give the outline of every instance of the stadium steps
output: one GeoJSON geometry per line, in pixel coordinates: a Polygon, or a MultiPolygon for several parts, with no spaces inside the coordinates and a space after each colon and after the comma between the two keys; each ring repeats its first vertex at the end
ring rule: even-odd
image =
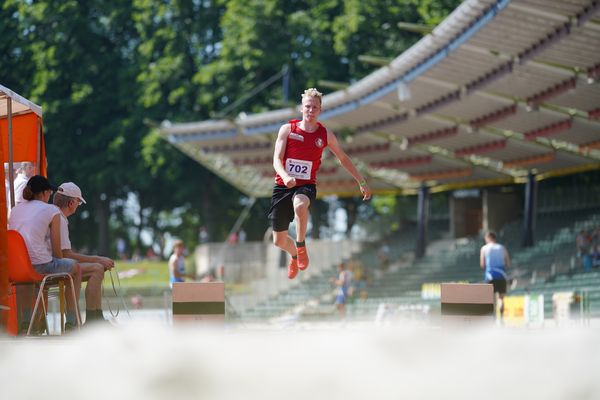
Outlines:
{"type": "MultiPolygon", "coordinates": [[[[532,286],[528,283],[535,270],[539,276],[549,275],[553,265],[558,270],[569,267],[574,251],[575,234],[582,229],[590,229],[600,226],[600,213],[576,211],[544,215],[538,218],[535,235],[536,245],[530,248],[521,248],[522,220],[507,224],[499,233],[499,241],[508,247],[514,265],[508,273],[517,273],[520,288],[509,294],[532,292],[545,294],[545,315],[552,315],[552,293],[559,291],[588,289],[592,315],[600,315],[600,273],[576,274],[572,276],[557,276],[553,282],[540,280],[532,286]]],[[[482,282],[483,273],[479,266],[479,250],[484,241],[479,236],[450,242],[454,244],[432,251],[422,259],[412,261],[408,266],[381,271],[377,255],[380,244],[367,245],[364,251],[355,255],[373,277],[366,288],[368,294],[366,299],[352,299],[347,306],[347,318],[374,318],[380,305],[385,304],[409,307],[418,305],[428,306],[430,310],[439,310],[439,300],[421,299],[420,291],[423,283],[462,281],[471,282],[482,282]]],[[[332,288],[328,282],[335,273],[333,269],[326,274],[316,277],[245,313],[248,318],[273,318],[302,304],[309,304],[299,314],[303,320],[339,318],[333,304],[332,288]]],[[[410,253],[414,247],[415,229],[407,229],[405,236],[388,238],[392,260],[410,253]]],[[[442,237],[441,230],[432,233],[429,237],[442,237]]]]}

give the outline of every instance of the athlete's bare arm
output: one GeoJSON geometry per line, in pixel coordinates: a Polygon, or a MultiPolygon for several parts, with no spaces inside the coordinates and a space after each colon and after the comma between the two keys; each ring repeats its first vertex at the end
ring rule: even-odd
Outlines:
{"type": "Polygon", "coordinates": [[[485,267],[485,255],[483,247],[480,250],[480,265],[481,269],[484,269],[485,267]]]}
{"type": "Polygon", "coordinates": [[[338,142],[336,136],[328,128],[327,135],[328,147],[338,159],[343,167],[352,175],[359,185],[361,193],[363,194],[363,200],[369,200],[371,197],[371,191],[363,177],[360,174],[349,157],[341,147],[338,142]]]}
{"type": "Polygon", "coordinates": [[[282,179],[287,188],[291,188],[296,186],[296,179],[290,176],[286,171],[283,164],[283,159],[285,154],[287,139],[290,133],[290,124],[283,124],[279,130],[277,139],[275,143],[274,155],[273,160],[273,166],[276,172],[282,179]]]}

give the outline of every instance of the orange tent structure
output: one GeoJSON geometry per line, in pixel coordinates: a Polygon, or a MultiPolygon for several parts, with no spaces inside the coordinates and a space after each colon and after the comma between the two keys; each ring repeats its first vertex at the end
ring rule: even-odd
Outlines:
{"type": "Polygon", "coordinates": [[[5,184],[0,189],[0,310],[1,314],[0,325],[6,326],[9,283],[8,282],[7,249],[7,209],[14,207],[14,163],[27,161],[35,163],[36,173],[46,175],[46,162],[42,120],[42,108],[0,84],[0,161],[0,169],[5,177],[5,184]],[[9,168],[5,174],[5,166],[9,168]]]}

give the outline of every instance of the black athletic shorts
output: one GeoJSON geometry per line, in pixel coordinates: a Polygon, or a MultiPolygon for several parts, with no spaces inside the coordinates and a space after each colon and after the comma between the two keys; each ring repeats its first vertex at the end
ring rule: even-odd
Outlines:
{"type": "Polygon", "coordinates": [[[278,185],[274,186],[273,191],[270,208],[268,214],[268,218],[271,220],[273,231],[277,232],[286,231],[289,229],[289,225],[294,219],[293,199],[295,195],[300,194],[306,195],[310,200],[311,205],[316,199],[316,193],[317,195],[316,185],[312,184],[308,184],[291,188],[287,188],[286,186],[278,185]]]}
{"type": "Polygon", "coordinates": [[[493,286],[494,293],[496,293],[505,294],[507,290],[507,281],[504,279],[492,279],[491,281],[487,281],[487,283],[491,283],[493,286]]]}

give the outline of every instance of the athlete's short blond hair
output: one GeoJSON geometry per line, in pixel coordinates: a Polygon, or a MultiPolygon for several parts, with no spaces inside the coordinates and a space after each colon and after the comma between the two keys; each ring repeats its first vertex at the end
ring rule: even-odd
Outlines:
{"type": "Polygon", "coordinates": [[[323,94],[320,92],[315,88],[309,88],[305,90],[302,95],[302,100],[305,100],[303,99],[311,97],[314,98],[318,98],[320,105],[321,103],[323,94]]]}

